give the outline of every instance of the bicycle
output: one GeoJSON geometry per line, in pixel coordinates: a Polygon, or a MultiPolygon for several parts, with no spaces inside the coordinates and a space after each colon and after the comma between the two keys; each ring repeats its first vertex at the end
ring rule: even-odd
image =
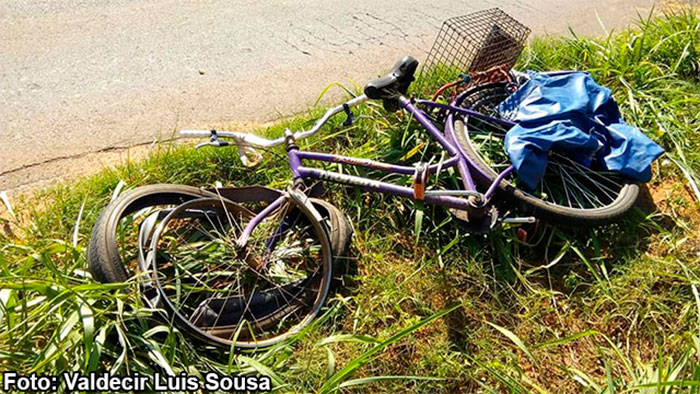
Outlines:
{"type": "MultiPolygon", "coordinates": [[[[544,179],[534,191],[522,187],[502,147],[507,130],[515,124],[499,115],[493,108],[517,88],[525,75],[512,70],[528,30],[497,9],[446,20],[444,27],[482,28],[479,50],[470,52],[469,65],[442,69],[442,74],[456,76],[454,69],[467,71],[456,80],[450,80],[435,92],[433,101],[407,96],[419,63],[409,55],[397,62],[388,74],[365,85],[363,94],[328,110],[310,129],[294,132],[288,128],[280,138],[270,139],[242,132],[206,130],[182,130],[182,136],[209,138],[196,148],[235,146],[244,165],[253,167],[263,158],[255,149],[269,149],[284,145],[293,179],[288,190],[281,191],[259,186],[204,189],[179,185],[155,185],[138,188],[124,194],[106,208],[94,226],[87,252],[92,276],[103,282],[125,281],[135,277],[148,305],[163,310],[165,318],[203,343],[220,346],[256,349],[272,346],[302,331],[319,313],[332,288],[342,284],[343,275],[349,268],[344,259],[352,235],[352,225],[338,208],[320,199],[319,187],[308,187],[307,181],[331,182],[445,207],[469,233],[485,234],[504,224],[534,226],[538,219],[570,225],[595,225],[615,220],[632,207],[640,190],[638,184],[617,174],[588,168],[560,154],[551,154],[544,179]],[[300,149],[296,141],[313,136],[334,116],[345,114],[345,127],[357,121],[351,109],[369,100],[381,101],[386,110],[407,112],[446,154],[438,163],[416,163],[410,166],[300,149]],[[304,162],[320,162],[349,165],[386,173],[411,177],[411,187],[308,166],[304,162]],[[440,190],[429,179],[442,177],[448,168],[454,169],[461,187],[440,190]],[[497,201],[509,202],[505,214],[498,213],[497,201]]],[[[438,38],[433,48],[456,48],[451,41],[443,42],[438,38]]],[[[430,70],[440,70],[443,64],[429,55],[430,70]]]]}
{"type": "Polygon", "coordinates": [[[255,348],[271,346],[298,332],[317,316],[332,286],[334,256],[342,255],[349,242],[350,223],[334,206],[312,197],[303,180],[317,180],[345,184],[365,190],[409,198],[450,209],[470,233],[486,233],[505,223],[518,224],[535,223],[536,217],[566,224],[596,224],[614,220],[632,207],[638,192],[637,184],[610,173],[596,172],[564,157],[552,156],[551,179],[565,179],[561,185],[547,184],[547,196],[519,188],[511,166],[503,163],[503,154],[497,155],[498,149],[482,149],[484,144],[498,142],[513,123],[488,112],[509,93],[513,82],[486,83],[464,91],[450,104],[429,100],[419,100],[405,96],[418,65],[414,58],[407,56],[400,60],[387,75],[366,85],[365,93],[327,111],[311,129],[294,132],[287,130],[282,138],[268,139],[247,133],[205,130],[182,130],[184,136],[210,138],[196,147],[237,145],[242,161],[250,165],[258,160],[256,148],[268,149],[284,144],[293,178],[292,186],[284,192],[259,187],[203,190],[189,187],[157,185],[136,190],[118,201],[120,207],[107,209],[108,217],[99,219],[91,243],[91,267],[98,278],[106,281],[125,280],[129,277],[118,255],[107,253],[104,240],[113,232],[119,219],[153,203],[153,196],[158,195],[158,205],[171,207],[151,213],[142,223],[139,232],[139,272],[149,273],[143,286],[150,303],[165,309],[170,317],[202,341],[216,345],[255,348]],[[418,163],[412,167],[359,158],[301,150],[296,141],[315,135],[334,115],[345,114],[347,126],[355,120],[351,109],[368,100],[381,100],[387,110],[402,110],[410,114],[447,153],[447,159],[436,164],[418,163]],[[356,166],[412,177],[411,187],[305,166],[303,161],[316,161],[356,166]],[[437,190],[429,188],[429,177],[446,168],[455,168],[462,181],[462,189],[437,190]],[[520,203],[530,215],[501,217],[492,202],[498,196],[520,203]],[[445,120],[444,132],[433,122],[437,112],[445,120]],[[258,207],[250,210],[243,205],[252,203],[258,207]],[[580,184],[575,194],[571,187],[580,184]]]}

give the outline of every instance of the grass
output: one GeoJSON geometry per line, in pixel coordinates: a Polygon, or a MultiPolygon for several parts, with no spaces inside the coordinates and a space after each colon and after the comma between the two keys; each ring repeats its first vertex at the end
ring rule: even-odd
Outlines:
{"type": "MultiPolygon", "coordinates": [[[[595,40],[577,37],[536,39],[525,51],[519,67],[535,69],[580,69],[590,71],[599,83],[612,87],[624,115],[669,151],[655,166],[647,201],[617,224],[594,229],[545,228],[536,245],[520,245],[510,228],[485,237],[467,236],[440,208],[416,206],[410,201],[329,185],[327,197],[355,222],[353,252],[359,271],[351,287],[333,297],[322,317],[289,342],[260,353],[239,353],[193,346],[179,331],[158,321],[133,293],[134,283],[104,285],[96,283],[86,273],[85,249],[91,226],[121,180],[129,187],[164,182],[209,186],[218,181],[235,185],[255,183],[284,188],[291,179],[280,150],[271,151],[255,172],[242,167],[233,148],[194,151],[188,146],[163,145],[142,162],[130,162],[74,183],[61,185],[13,201],[14,214],[0,234],[0,369],[53,374],[72,370],[151,374],[157,371],[203,375],[207,372],[268,374],[279,391],[464,392],[648,392],[699,391],[700,379],[700,209],[689,179],[700,182],[700,18],[691,10],[642,19],[638,27],[595,40]],[[423,216],[419,243],[414,230],[416,216],[423,216]]],[[[369,118],[345,129],[337,119],[321,136],[302,142],[302,147],[398,162],[428,161],[435,150],[405,116],[387,113],[375,102],[359,110],[369,118]]],[[[320,110],[286,121],[260,132],[280,136],[284,127],[310,126],[320,110]]]]}

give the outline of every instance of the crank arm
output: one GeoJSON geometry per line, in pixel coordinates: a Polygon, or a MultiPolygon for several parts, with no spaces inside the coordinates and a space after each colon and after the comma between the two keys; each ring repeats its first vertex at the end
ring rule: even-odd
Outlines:
{"type": "Polygon", "coordinates": [[[500,220],[502,224],[520,225],[521,224],[533,224],[537,221],[535,217],[531,216],[527,217],[518,217],[504,218],[500,220]]]}

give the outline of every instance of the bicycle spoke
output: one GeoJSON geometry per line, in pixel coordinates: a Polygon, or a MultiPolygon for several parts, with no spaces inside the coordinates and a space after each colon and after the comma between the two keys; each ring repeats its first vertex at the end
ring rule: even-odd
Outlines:
{"type": "Polygon", "coordinates": [[[236,335],[242,336],[242,340],[264,340],[284,332],[303,321],[305,315],[315,308],[323,266],[323,252],[314,228],[302,214],[290,204],[285,204],[262,220],[253,230],[244,249],[238,249],[236,241],[252,218],[240,212],[231,212],[224,202],[211,202],[212,209],[193,209],[180,212],[178,216],[167,219],[165,228],[156,243],[159,249],[157,264],[159,283],[174,308],[188,320],[212,335],[230,340],[236,335]]]}
{"type": "MultiPolygon", "coordinates": [[[[624,185],[619,175],[613,172],[593,170],[558,152],[549,153],[547,168],[543,178],[535,189],[528,192],[551,204],[574,209],[590,209],[603,207],[612,203],[624,185]]],[[[502,125],[473,117],[465,117],[465,132],[471,144],[486,164],[498,173],[511,164],[504,147],[505,136],[507,131],[502,125]]],[[[469,104],[470,108],[486,115],[498,116],[494,108],[508,95],[504,92],[499,95],[487,96],[469,104]]],[[[517,186],[522,184],[514,172],[509,180],[517,186]]]]}

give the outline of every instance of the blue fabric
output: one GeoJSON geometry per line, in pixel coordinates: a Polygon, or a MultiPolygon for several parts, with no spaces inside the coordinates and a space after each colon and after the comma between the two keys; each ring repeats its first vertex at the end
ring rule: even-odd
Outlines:
{"type": "Polygon", "coordinates": [[[529,71],[530,80],[496,107],[500,115],[519,123],[506,133],[505,149],[518,176],[529,188],[535,189],[544,176],[547,164],[548,152],[553,151],[565,155],[582,164],[605,170],[619,172],[632,179],[647,182],[651,177],[651,163],[665,151],[636,128],[625,123],[620,114],[617,104],[611,95],[610,90],[597,84],[587,72],[563,72],[548,74],[529,71]]]}

